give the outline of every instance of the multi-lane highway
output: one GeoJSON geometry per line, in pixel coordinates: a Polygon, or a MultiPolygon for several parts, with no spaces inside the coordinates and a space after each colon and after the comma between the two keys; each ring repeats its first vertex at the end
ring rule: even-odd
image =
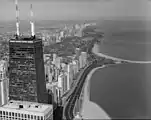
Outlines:
{"type": "Polygon", "coordinates": [[[91,63],[93,64],[91,64],[87,67],[84,69],[83,73],[80,77],[73,91],[72,92],[72,93],[69,98],[68,97],[67,103],[64,107],[64,115],[66,120],[72,120],[74,117],[73,112],[76,100],[77,99],[79,99],[80,95],[81,92],[86,78],[89,73],[92,69],[97,67],[103,64],[91,63]]]}

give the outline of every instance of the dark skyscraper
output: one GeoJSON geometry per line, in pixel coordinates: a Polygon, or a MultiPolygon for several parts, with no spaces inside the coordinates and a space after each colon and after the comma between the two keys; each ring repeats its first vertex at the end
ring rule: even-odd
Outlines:
{"type": "Polygon", "coordinates": [[[36,102],[42,102],[47,101],[46,94],[46,86],[45,81],[44,66],[43,55],[42,40],[40,39],[29,37],[30,38],[24,37],[18,37],[20,38],[11,39],[9,42],[9,62],[10,72],[9,95],[10,99],[17,100],[29,101],[36,102]]]}
{"type": "MultiPolygon", "coordinates": [[[[33,21],[29,22],[31,23],[31,28],[32,36],[27,36],[27,37],[19,35],[19,29],[18,16],[17,17],[17,23],[16,25],[17,29],[17,33],[15,38],[10,40],[9,43],[9,76],[10,80],[9,85],[9,99],[12,100],[17,100],[35,102],[44,103],[48,103],[48,97],[46,89],[45,77],[44,70],[43,51],[43,47],[42,40],[38,38],[36,38],[34,31],[34,25],[33,21]]],[[[17,13],[16,15],[19,15],[19,13],[17,10],[16,14],[17,13]]],[[[33,14],[31,10],[31,16],[33,16],[33,14]]],[[[17,9],[18,11],[18,7],[16,2],[17,9]]],[[[31,8],[32,10],[32,5],[31,4],[31,8]]]]}

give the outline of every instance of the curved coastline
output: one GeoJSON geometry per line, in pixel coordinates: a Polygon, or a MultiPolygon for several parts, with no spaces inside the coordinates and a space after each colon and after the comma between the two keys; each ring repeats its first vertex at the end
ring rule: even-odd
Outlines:
{"type": "Polygon", "coordinates": [[[114,60],[118,61],[122,61],[130,63],[135,63],[142,64],[146,64],[151,63],[151,61],[136,61],[124,59],[113,57],[108,55],[102,54],[104,53],[99,52],[99,45],[97,44],[96,43],[92,49],[92,52],[96,55],[101,57],[105,57],[105,58],[114,60]]]}
{"type": "MultiPolygon", "coordinates": [[[[90,118],[95,119],[93,118],[98,119],[111,119],[109,115],[101,108],[95,103],[90,101],[90,81],[92,77],[93,74],[99,69],[101,69],[105,67],[108,67],[108,65],[106,66],[105,64],[104,66],[98,67],[92,70],[88,76],[87,76],[85,85],[84,86],[84,102],[82,106],[83,110],[82,108],[81,115],[82,115],[84,119],[92,119],[90,118]],[[93,112],[94,110],[95,112],[95,113],[93,112]],[[92,109],[93,108],[95,109],[92,109]]],[[[151,63],[151,61],[139,61],[127,60],[123,59],[110,56],[104,54],[99,52],[99,45],[97,44],[96,43],[92,49],[92,51],[95,55],[109,59],[116,60],[114,61],[119,61],[119,63],[122,61],[129,63],[145,64],[147,64],[151,63]]]]}
{"type": "Polygon", "coordinates": [[[107,113],[95,103],[90,101],[90,81],[92,76],[96,70],[106,67],[105,64],[104,66],[98,67],[93,69],[88,75],[86,79],[86,82],[84,86],[84,100],[82,106],[81,110],[82,108],[81,114],[83,119],[111,119],[107,113]]]}

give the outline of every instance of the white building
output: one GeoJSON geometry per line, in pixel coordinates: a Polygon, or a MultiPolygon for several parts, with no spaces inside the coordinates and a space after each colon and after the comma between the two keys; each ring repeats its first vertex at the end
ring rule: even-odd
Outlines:
{"type": "Polygon", "coordinates": [[[1,80],[6,78],[7,68],[8,70],[8,65],[7,61],[1,60],[0,63],[0,80],[1,80]]]}
{"type": "Polygon", "coordinates": [[[56,58],[57,56],[54,52],[53,57],[53,64],[55,64],[56,58]]]}
{"type": "Polygon", "coordinates": [[[61,66],[62,70],[67,72],[67,65],[65,63],[61,63],[61,66]]]}
{"type": "Polygon", "coordinates": [[[8,103],[8,101],[9,97],[8,99],[9,91],[9,80],[7,78],[5,79],[0,80],[0,106],[4,105],[8,103]]]}
{"type": "Polygon", "coordinates": [[[49,60],[51,56],[50,54],[45,54],[43,55],[44,59],[44,63],[46,60],[49,60]]]}
{"type": "Polygon", "coordinates": [[[77,67],[77,73],[79,70],[79,60],[75,60],[77,67]]]}
{"type": "Polygon", "coordinates": [[[73,60],[72,62],[73,66],[73,74],[75,77],[75,75],[78,71],[78,64],[77,60],[73,60]]]}
{"type": "Polygon", "coordinates": [[[80,25],[78,24],[76,24],[75,27],[75,29],[80,29],[80,25]]]}
{"type": "Polygon", "coordinates": [[[59,70],[61,66],[61,61],[62,57],[57,57],[55,63],[55,65],[59,70]]]}
{"type": "Polygon", "coordinates": [[[67,88],[67,74],[65,73],[63,73],[59,75],[58,78],[58,88],[59,88],[61,92],[61,96],[66,93],[68,89],[67,88]]]}
{"type": "Polygon", "coordinates": [[[67,66],[67,87],[69,91],[71,85],[73,81],[73,77],[74,73],[73,68],[73,64],[71,63],[70,62],[67,66]]]}
{"type": "Polygon", "coordinates": [[[0,107],[0,119],[3,120],[21,120],[19,119],[24,120],[53,120],[53,106],[48,104],[44,104],[31,102],[23,101],[16,101],[13,100],[9,101],[9,103],[0,107]]]}
{"type": "Polygon", "coordinates": [[[70,76],[69,71],[70,71],[70,67],[71,66],[67,65],[67,90],[71,89],[70,88],[70,82],[69,84],[70,80],[70,76]]]}
{"type": "Polygon", "coordinates": [[[60,35],[61,38],[64,37],[64,31],[62,31],[61,30],[60,35]]]}
{"type": "Polygon", "coordinates": [[[0,106],[8,103],[8,99],[9,89],[9,80],[6,75],[7,73],[8,65],[6,61],[2,60],[0,62],[0,106]]]}
{"type": "Polygon", "coordinates": [[[52,81],[53,76],[52,73],[49,73],[48,76],[48,82],[51,83],[52,81]]]}
{"type": "Polygon", "coordinates": [[[54,70],[55,77],[55,81],[58,81],[59,69],[55,67],[54,70]]]}
{"type": "Polygon", "coordinates": [[[58,77],[58,87],[61,88],[63,87],[63,84],[64,74],[60,74],[58,77]]]}
{"type": "Polygon", "coordinates": [[[75,51],[76,56],[79,60],[79,57],[81,53],[81,52],[80,48],[76,48],[75,51]]]}
{"type": "Polygon", "coordinates": [[[57,82],[54,82],[50,83],[46,83],[46,89],[48,90],[52,90],[53,93],[54,91],[53,90],[53,86],[57,86],[58,83],[57,82]]]}
{"type": "Polygon", "coordinates": [[[83,63],[82,56],[81,54],[79,57],[79,68],[82,68],[83,67],[83,63]]]}
{"type": "Polygon", "coordinates": [[[86,65],[87,61],[87,53],[85,52],[81,52],[82,62],[82,67],[84,67],[86,65]]]}

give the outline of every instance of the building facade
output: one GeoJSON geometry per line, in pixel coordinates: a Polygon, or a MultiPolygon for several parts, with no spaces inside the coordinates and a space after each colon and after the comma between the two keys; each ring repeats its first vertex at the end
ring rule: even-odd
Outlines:
{"type": "Polygon", "coordinates": [[[26,101],[43,103],[47,103],[48,101],[48,97],[46,89],[45,76],[44,70],[43,51],[43,47],[42,40],[34,37],[17,37],[15,38],[10,40],[9,43],[9,80],[10,78],[9,85],[9,99],[12,100],[17,100],[26,101]]]}
{"type": "Polygon", "coordinates": [[[9,101],[9,103],[0,107],[0,120],[53,120],[53,107],[52,105],[36,103],[34,102],[20,101],[16,101],[13,100],[9,101]]]}
{"type": "Polygon", "coordinates": [[[8,99],[9,89],[9,78],[8,80],[6,73],[7,75],[8,69],[8,63],[6,61],[2,60],[0,62],[0,106],[1,106],[8,103],[8,99]]]}

